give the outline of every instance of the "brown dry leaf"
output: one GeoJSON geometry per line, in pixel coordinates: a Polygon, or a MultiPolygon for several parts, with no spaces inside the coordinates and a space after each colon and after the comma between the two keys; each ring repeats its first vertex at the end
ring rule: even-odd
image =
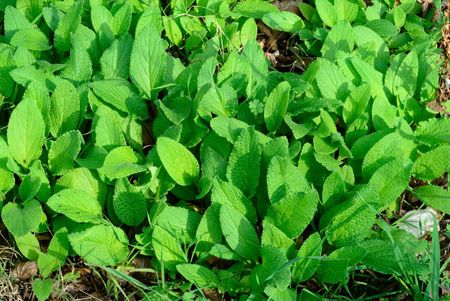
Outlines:
{"type": "Polygon", "coordinates": [[[302,1],[296,0],[286,0],[278,1],[279,0],[275,1],[272,4],[277,7],[282,11],[288,11],[297,14],[299,13],[299,3],[302,1]]]}
{"type": "Polygon", "coordinates": [[[29,261],[31,262],[20,263],[19,262],[11,272],[11,277],[16,278],[21,280],[25,280],[29,279],[34,276],[37,275],[38,271],[38,267],[36,262],[34,261],[29,261]]]}
{"type": "Polygon", "coordinates": [[[203,292],[206,298],[213,301],[220,301],[224,299],[222,297],[216,289],[203,289],[203,292]]]}

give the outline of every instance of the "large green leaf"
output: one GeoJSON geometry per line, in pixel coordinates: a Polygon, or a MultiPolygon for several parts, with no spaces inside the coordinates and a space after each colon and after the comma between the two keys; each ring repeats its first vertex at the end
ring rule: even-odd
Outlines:
{"type": "Polygon", "coordinates": [[[271,205],[268,209],[266,219],[284,232],[289,238],[296,238],[301,234],[311,221],[316,211],[319,200],[317,192],[313,191],[306,193],[295,193],[284,197],[276,203],[271,205]]]}
{"type": "Polygon", "coordinates": [[[447,155],[450,153],[450,145],[442,145],[431,150],[421,155],[414,163],[412,172],[417,179],[428,181],[436,179],[440,176],[445,172],[449,170],[450,166],[450,156],[447,155]]]}
{"type": "Polygon", "coordinates": [[[159,226],[155,226],[152,236],[152,244],[155,255],[159,261],[164,262],[164,267],[168,269],[175,270],[176,264],[187,262],[186,258],[180,243],[170,232],[159,226]]]}
{"type": "Polygon", "coordinates": [[[81,190],[75,189],[64,189],[50,197],[47,202],[47,206],[56,212],[60,213],[77,222],[86,222],[99,223],[102,219],[102,209],[99,203],[95,197],[81,190]]]}
{"type": "Polygon", "coordinates": [[[260,249],[260,242],[253,226],[244,216],[244,215],[229,205],[222,205],[220,209],[220,222],[223,234],[227,243],[233,251],[234,250],[238,255],[248,259],[255,260],[259,257],[260,249]]]}
{"type": "Polygon", "coordinates": [[[242,130],[235,143],[229,158],[229,161],[227,171],[227,179],[242,191],[246,196],[250,197],[254,195],[259,180],[260,168],[261,148],[257,140],[255,130],[251,128],[242,130]]]}
{"type": "Polygon", "coordinates": [[[31,231],[36,231],[40,223],[43,213],[42,208],[39,202],[35,200],[29,200],[23,204],[23,206],[10,202],[3,207],[1,215],[3,222],[10,233],[17,237],[23,236],[27,234],[31,231]]]}
{"type": "Polygon", "coordinates": [[[149,24],[142,29],[137,35],[132,48],[130,63],[130,76],[133,82],[150,98],[155,94],[156,89],[161,83],[166,65],[167,60],[163,42],[158,31],[154,27],[149,24]]]}
{"type": "Polygon", "coordinates": [[[25,167],[27,167],[35,160],[39,158],[42,152],[42,147],[44,143],[45,125],[40,110],[34,101],[30,99],[23,99],[16,107],[13,111],[8,122],[7,135],[9,148],[12,156],[18,163],[25,167]]]}
{"type": "Polygon", "coordinates": [[[100,224],[102,225],[98,225],[92,226],[83,231],[69,234],[69,241],[74,251],[90,264],[99,265],[115,265],[126,259],[128,255],[128,239],[125,233],[119,228],[109,225],[100,224]]]}
{"type": "Polygon", "coordinates": [[[173,180],[178,184],[182,186],[187,186],[193,184],[197,180],[199,173],[199,165],[197,160],[191,152],[175,140],[165,137],[159,137],[156,144],[157,153],[164,167],[173,180]]]}
{"type": "Polygon", "coordinates": [[[445,213],[450,214],[450,193],[442,187],[431,185],[426,186],[422,186],[414,189],[414,195],[425,204],[445,213]]]}
{"type": "Polygon", "coordinates": [[[120,146],[110,151],[106,157],[101,169],[105,174],[108,178],[112,180],[126,177],[135,174],[140,173],[146,170],[145,166],[140,164],[142,160],[139,157],[133,150],[130,146],[120,146]]]}

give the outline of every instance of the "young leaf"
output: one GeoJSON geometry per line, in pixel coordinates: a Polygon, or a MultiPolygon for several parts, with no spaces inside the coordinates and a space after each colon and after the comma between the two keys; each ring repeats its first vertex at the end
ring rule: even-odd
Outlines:
{"type": "Polygon", "coordinates": [[[47,300],[50,296],[52,292],[53,286],[53,281],[50,279],[40,279],[38,278],[33,280],[32,284],[32,288],[34,293],[39,301],[43,301],[47,300]]]}
{"type": "Polygon", "coordinates": [[[264,108],[264,118],[267,128],[270,132],[274,132],[278,129],[282,122],[285,114],[286,114],[290,99],[289,96],[291,87],[288,82],[280,82],[270,94],[266,100],[264,108]]]}
{"type": "Polygon", "coordinates": [[[223,234],[227,243],[231,249],[241,256],[248,259],[254,260],[254,261],[258,259],[260,251],[260,245],[258,237],[255,230],[252,225],[244,216],[244,215],[229,205],[221,205],[220,212],[220,222],[223,234]]]}
{"type": "Polygon", "coordinates": [[[35,102],[30,99],[23,99],[16,107],[13,111],[8,122],[7,135],[8,144],[12,156],[18,163],[24,167],[28,167],[32,162],[40,157],[45,138],[45,124],[40,111],[35,102]]]}
{"type": "Polygon", "coordinates": [[[178,184],[182,186],[187,186],[193,184],[197,180],[199,173],[199,165],[197,160],[191,152],[175,140],[165,137],[159,137],[156,144],[156,149],[159,157],[164,167],[173,180],[178,184]]]}

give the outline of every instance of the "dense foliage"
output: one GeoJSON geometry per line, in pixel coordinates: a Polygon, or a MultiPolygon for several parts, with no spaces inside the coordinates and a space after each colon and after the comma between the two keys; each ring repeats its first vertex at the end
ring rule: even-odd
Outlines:
{"type": "Polygon", "coordinates": [[[2,0],[0,6],[0,92],[1,115],[0,150],[0,194],[3,200],[1,219],[24,258],[37,261],[40,275],[32,285],[40,301],[48,298],[52,287],[52,275],[64,265],[68,256],[79,255],[87,264],[124,268],[138,254],[151,257],[152,266],[168,281],[185,278],[189,283],[169,294],[164,288],[139,287],[148,299],[174,298],[178,291],[209,287],[230,298],[289,300],[314,298],[314,293],[299,285],[312,278],[322,285],[347,283],[355,270],[369,269],[401,278],[404,288],[418,297],[437,296],[439,288],[430,243],[400,229],[395,221],[400,197],[406,190],[425,205],[450,215],[450,197],[447,190],[431,183],[450,168],[450,119],[442,118],[428,104],[436,98],[440,69],[438,44],[442,19],[439,0],[426,13],[415,0],[376,0],[368,6],[361,0],[321,0],[299,3],[300,14],[284,11],[265,1],[178,0],[162,6],[158,1],[2,0]],[[281,72],[272,68],[257,40],[258,21],[272,29],[289,33],[289,42],[299,56],[315,58],[304,72],[281,72]],[[39,241],[36,234],[51,232],[51,242],[39,241]],[[410,188],[411,178],[422,183],[410,188]]]}

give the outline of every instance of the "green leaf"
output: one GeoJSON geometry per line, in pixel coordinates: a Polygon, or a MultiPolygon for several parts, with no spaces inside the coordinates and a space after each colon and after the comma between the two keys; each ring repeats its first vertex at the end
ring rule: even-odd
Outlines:
{"type": "Polygon", "coordinates": [[[101,71],[104,79],[128,78],[129,74],[131,52],[133,43],[133,38],[129,35],[123,35],[118,39],[114,41],[108,49],[104,51],[100,59],[101,71]]]}
{"type": "Polygon", "coordinates": [[[306,192],[311,189],[302,171],[294,165],[292,163],[290,159],[277,156],[274,156],[270,162],[267,172],[267,190],[270,202],[275,203],[284,197],[287,196],[293,195],[299,192],[306,192]]]}
{"type": "Polygon", "coordinates": [[[69,81],[59,81],[52,95],[49,115],[50,123],[50,131],[53,136],[57,137],[68,131],[77,129],[80,115],[80,102],[79,95],[75,87],[69,81]]]}
{"type": "Polygon", "coordinates": [[[184,208],[177,207],[173,206],[166,206],[162,212],[157,216],[155,223],[171,233],[179,240],[183,242],[189,242],[194,240],[197,228],[200,222],[201,216],[195,211],[184,208]]]}
{"type": "Polygon", "coordinates": [[[337,12],[335,8],[332,3],[328,0],[316,0],[315,3],[317,11],[319,15],[322,20],[327,26],[332,27],[334,26],[336,22],[338,17],[337,12]]]}
{"type": "MultiPolygon", "coordinates": [[[[346,91],[346,87],[344,87],[348,85],[345,75],[341,69],[330,61],[324,59],[320,59],[320,67],[316,77],[317,84],[319,88],[321,95],[325,98],[335,99],[339,99],[343,100],[347,95],[346,91]]],[[[329,0],[322,0],[327,1],[329,0]]]]}
{"type": "Polygon", "coordinates": [[[32,284],[32,288],[34,293],[39,301],[43,301],[47,300],[50,296],[52,292],[53,286],[53,281],[50,279],[40,279],[38,278],[33,280],[32,284]]]}
{"type": "Polygon", "coordinates": [[[269,246],[286,250],[287,257],[291,257],[291,253],[295,250],[294,241],[288,237],[287,237],[285,233],[275,226],[270,222],[265,219],[263,222],[263,230],[261,236],[261,246],[269,246]]]}
{"type": "Polygon", "coordinates": [[[41,251],[40,245],[38,240],[34,234],[30,232],[29,232],[23,236],[17,237],[19,236],[15,236],[14,239],[15,240],[17,249],[21,252],[24,257],[28,259],[33,261],[37,260],[41,251]]]}
{"type": "Polygon", "coordinates": [[[285,114],[286,114],[290,99],[289,97],[290,91],[290,86],[288,82],[282,82],[277,85],[267,98],[264,108],[264,118],[267,128],[270,132],[274,132],[278,129],[282,122],[285,114]]]}
{"type": "Polygon", "coordinates": [[[213,203],[207,208],[202,217],[196,231],[197,250],[201,252],[210,250],[214,244],[219,244],[222,240],[222,230],[221,230],[219,217],[220,211],[220,205],[213,203]]]}
{"type": "Polygon", "coordinates": [[[149,25],[143,28],[137,35],[133,45],[130,61],[130,77],[134,84],[138,87],[146,94],[148,98],[152,99],[155,94],[156,89],[161,83],[166,65],[167,60],[163,42],[158,31],[153,27],[149,25]]]}
{"type": "Polygon", "coordinates": [[[107,150],[110,150],[118,146],[126,145],[126,141],[122,131],[121,125],[123,120],[119,114],[115,111],[106,106],[101,106],[95,113],[93,129],[94,128],[95,145],[102,147],[107,150]]]}
{"type": "Polygon", "coordinates": [[[143,193],[141,192],[129,190],[122,191],[120,188],[118,191],[118,184],[116,184],[116,189],[113,200],[113,205],[114,211],[121,222],[127,225],[132,226],[136,226],[142,223],[145,219],[147,215],[147,201],[143,193]]]}
{"type": "Polygon", "coordinates": [[[354,89],[351,93],[347,98],[344,104],[343,109],[343,118],[346,124],[350,125],[356,120],[357,120],[366,113],[366,109],[369,103],[371,92],[370,94],[371,89],[369,84],[362,84],[362,85],[354,89]]]}
{"type": "Polygon", "coordinates": [[[411,51],[399,64],[393,66],[396,68],[392,70],[392,65],[391,67],[386,75],[385,80],[385,84],[390,88],[392,93],[401,100],[413,97],[415,93],[417,84],[419,65],[418,55],[415,51],[411,51]]]}
{"type": "Polygon", "coordinates": [[[295,264],[293,270],[293,279],[298,282],[302,282],[307,280],[313,276],[318,267],[320,263],[320,259],[318,258],[321,254],[322,250],[322,241],[318,233],[313,233],[304,241],[299,250],[297,256],[298,261],[295,264]]]}
{"type": "Polygon", "coordinates": [[[363,257],[365,253],[363,248],[356,246],[352,246],[348,247],[344,247],[336,250],[331,253],[325,260],[321,261],[316,273],[318,278],[322,281],[326,283],[331,283],[346,282],[348,275],[348,268],[350,268],[357,264],[363,257]]]}
{"type": "Polygon", "coordinates": [[[213,203],[229,205],[241,213],[253,224],[255,224],[257,219],[256,211],[252,203],[237,187],[230,183],[219,179],[216,179],[213,183],[211,195],[211,202],[213,203]]]}
{"type": "Polygon", "coordinates": [[[338,54],[347,53],[351,53],[353,50],[355,42],[355,39],[352,27],[349,22],[340,21],[331,29],[326,38],[321,50],[323,57],[331,61],[335,61],[338,57],[338,54]]]}
{"type": "Polygon", "coordinates": [[[135,153],[131,147],[127,146],[120,146],[110,151],[106,157],[101,169],[110,180],[112,180],[127,177],[131,175],[143,172],[146,170],[146,166],[141,165],[141,161],[140,157],[135,153]]]}
{"type": "Polygon", "coordinates": [[[78,131],[69,131],[58,137],[51,145],[49,150],[48,157],[49,167],[51,172],[56,175],[60,175],[65,171],[74,168],[74,161],[81,149],[81,144],[83,140],[81,133],[78,131]]]}
{"type": "Polygon", "coordinates": [[[448,155],[450,152],[450,145],[442,145],[431,150],[421,155],[414,163],[412,171],[416,178],[425,181],[430,181],[436,179],[450,169],[450,158],[448,155]]]}
{"type": "Polygon", "coordinates": [[[259,179],[260,170],[261,148],[257,140],[256,134],[254,128],[248,128],[243,130],[242,130],[235,143],[229,158],[229,161],[227,171],[227,179],[242,191],[246,196],[250,197],[254,195],[259,179]]]}
{"type": "Polygon", "coordinates": [[[177,271],[187,280],[195,284],[199,288],[216,287],[218,283],[218,279],[216,274],[208,268],[195,264],[178,264],[176,267],[177,271]]]}
{"type": "Polygon", "coordinates": [[[155,226],[153,231],[152,238],[152,244],[155,255],[158,260],[164,264],[164,268],[174,270],[177,264],[187,262],[185,255],[182,248],[180,244],[177,240],[170,232],[159,226],[155,226]]]}
{"type": "Polygon", "coordinates": [[[128,81],[121,79],[107,79],[109,80],[96,81],[89,84],[89,85],[93,90],[95,94],[108,104],[122,112],[129,112],[129,108],[131,104],[132,92],[132,87],[128,81]]]}
{"type": "Polygon", "coordinates": [[[14,46],[19,47],[23,47],[26,49],[33,51],[45,51],[51,48],[48,41],[46,37],[39,29],[33,28],[27,29],[22,29],[16,32],[12,37],[10,43],[14,46]]]}
{"type": "Polygon", "coordinates": [[[245,46],[241,56],[242,69],[245,73],[248,81],[246,89],[246,94],[248,98],[253,97],[255,92],[260,86],[264,86],[266,83],[266,76],[268,73],[268,62],[264,55],[264,54],[259,45],[256,41],[253,40],[248,42],[245,46]]]}
{"type": "Polygon", "coordinates": [[[74,42],[75,46],[70,50],[70,56],[64,68],[61,73],[61,76],[70,80],[77,83],[82,83],[90,80],[93,72],[93,68],[91,59],[87,50],[83,48],[76,41],[74,42]]]}
{"type": "Polygon", "coordinates": [[[132,11],[133,7],[129,2],[125,2],[114,14],[112,21],[112,28],[114,35],[118,36],[121,35],[126,34],[129,30],[131,24],[132,18],[132,11]]]}
{"type": "Polygon", "coordinates": [[[328,241],[332,244],[338,246],[345,246],[350,244],[354,244],[363,240],[368,236],[371,231],[372,227],[376,220],[376,209],[380,201],[379,195],[376,189],[372,186],[367,185],[361,187],[352,193],[350,198],[344,202],[332,208],[322,216],[320,223],[322,228],[325,223],[331,222],[328,227],[326,234],[328,241]]]}
{"type": "Polygon", "coordinates": [[[378,19],[376,20],[372,20],[365,24],[365,25],[373,30],[377,33],[382,37],[387,39],[392,37],[398,34],[400,32],[399,31],[396,26],[389,21],[384,19],[378,19]]]}
{"type": "Polygon", "coordinates": [[[30,174],[23,178],[23,179],[19,187],[19,197],[20,197],[22,201],[27,201],[35,197],[37,193],[38,193],[41,186],[41,182],[39,178],[34,175],[30,174]]]}
{"type": "Polygon", "coordinates": [[[430,119],[426,121],[418,123],[415,134],[421,143],[428,145],[435,146],[446,143],[446,144],[450,143],[450,118],[441,118],[437,119],[430,119]]]}
{"type": "Polygon", "coordinates": [[[370,180],[369,184],[373,185],[378,191],[380,195],[380,202],[377,209],[380,211],[386,208],[390,204],[397,199],[408,186],[410,179],[412,164],[406,160],[395,159],[385,164],[375,171],[370,180]]]}
{"type": "Polygon", "coordinates": [[[10,151],[12,156],[18,163],[24,167],[28,167],[32,162],[40,157],[45,138],[45,125],[40,111],[35,102],[30,99],[23,99],[16,107],[13,111],[9,119],[7,131],[7,138],[10,151]]]}
{"type": "Polygon", "coordinates": [[[353,22],[357,17],[358,15],[359,5],[358,1],[354,0],[334,0],[334,4],[336,11],[338,20],[345,20],[349,22],[353,22]]]}
{"type": "Polygon", "coordinates": [[[17,237],[20,237],[26,235],[31,231],[36,231],[41,221],[41,218],[44,213],[41,206],[39,202],[35,200],[29,200],[23,204],[23,207],[17,204],[11,202],[6,204],[2,209],[1,216],[4,224],[10,233],[17,237]]]}
{"type": "Polygon", "coordinates": [[[128,246],[128,239],[125,233],[119,228],[109,225],[101,225],[92,226],[82,231],[69,234],[69,241],[74,251],[90,264],[99,265],[115,265],[125,260],[129,253],[128,246]]]}
{"type": "Polygon", "coordinates": [[[55,193],[68,188],[74,189],[81,190],[98,200],[99,204],[104,205],[106,196],[108,191],[106,184],[98,179],[98,177],[93,172],[86,168],[75,168],[64,173],[56,182],[54,188],[55,193]]]}
{"type": "Polygon", "coordinates": [[[59,266],[62,266],[65,262],[68,255],[69,249],[68,230],[65,228],[61,228],[54,233],[47,250],[47,253],[57,259],[59,266]]]}
{"type": "Polygon", "coordinates": [[[220,209],[220,222],[223,234],[227,243],[231,249],[241,256],[248,259],[254,260],[254,261],[258,259],[260,251],[260,245],[258,237],[255,230],[252,225],[244,216],[244,215],[229,205],[222,205],[220,209]]]}
{"type": "Polygon", "coordinates": [[[432,185],[422,186],[414,189],[414,195],[420,200],[427,205],[432,207],[447,214],[450,214],[450,195],[447,190],[441,187],[432,185]]]}
{"type": "Polygon", "coordinates": [[[99,223],[102,219],[102,209],[97,199],[81,190],[75,189],[65,189],[49,197],[47,202],[47,206],[56,212],[64,215],[77,222],[84,222],[99,223]]]}
{"type": "Polygon", "coordinates": [[[168,39],[174,44],[178,46],[180,46],[183,40],[183,35],[181,30],[177,23],[177,21],[172,17],[173,16],[169,17],[164,16],[163,19],[163,23],[165,31],[166,34],[168,39]]]}
{"type": "Polygon", "coordinates": [[[173,180],[178,184],[182,186],[187,186],[193,184],[197,180],[199,173],[199,165],[197,160],[191,152],[175,140],[165,137],[159,137],[156,144],[157,153],[164,167],[173,180]]]}
{"type": "Polygon", "coordinates": [[[233,10],[233,12],[241,15],[248,18],[261,19],[265,15],[269,13],[278,11],[277,7],[270,3],[265,1],[257,0],[244,0],[246,1],[241,1],[237,3],[233,10]]]}
{"type": "Polygon", "coordinates": [[[264,15],[262,20],[266,25],[275,30],[286,32],[294,33],[298,33],[304,26],[303,22],[299,16],[291,12],[287,11],[278,11],[276,12],[272,12],[264,15]]]}
{"type": "Polygon", "coordinates": [[[362,166],[362,171],[364,177],[368,178],[379,168],[383,165],[397,158],[410,158],[416,147],[414,142],[412,139],[406,138],[398,132],[394,132],[385,136],[376,143],[369,150],[364,158],[362,166]]]}
{"type": "Polygon", "coordinates": [[[267,211],[266,220],[280,229],[290,238],[295,238],[299,236],[312,220],[316,211],[319,200],[317,192],[314,191],[306,193],[295,193],[284,197],[269,207],[267,211]],[[296,208],[303,208],[300,212],[296,208]]]}
{"type": "Polygon", "coordinates": [[[72,33],[76,31],[81,22],[83,6],[83,1],[77,1],[68,11],[66,15],[59,21],[57,27],[55,31],[54,42],[54,47],[60,52],[65,52],[69,50],[71,45],[70,37],[72,33]]]}

